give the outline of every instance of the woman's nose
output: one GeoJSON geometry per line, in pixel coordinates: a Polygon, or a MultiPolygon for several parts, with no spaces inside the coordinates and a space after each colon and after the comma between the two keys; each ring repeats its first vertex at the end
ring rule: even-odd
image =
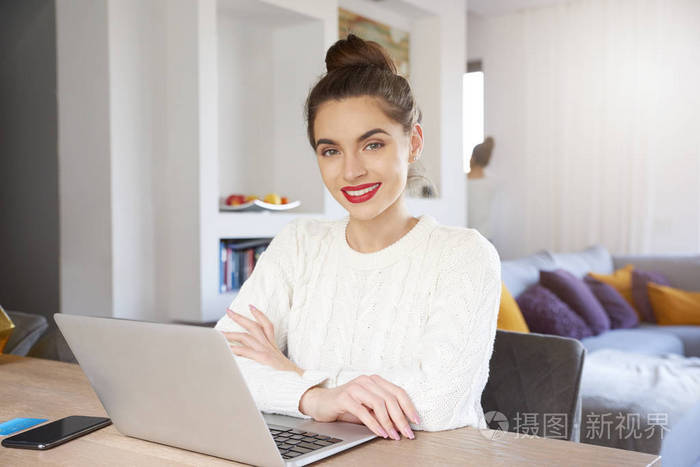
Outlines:
{"type": "Polygon", "coordinates": [[[344,158],[344,175],[347,180],[353,180],[358,178],[366,174],[366,169],[363,162],[362,158],[356,154],[350,154],[344,158]]]}

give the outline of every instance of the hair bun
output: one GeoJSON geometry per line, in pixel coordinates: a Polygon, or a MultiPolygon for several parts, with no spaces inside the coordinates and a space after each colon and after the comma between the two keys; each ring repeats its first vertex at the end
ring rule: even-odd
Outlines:
{"type": "Polygon", "coordinates": [[[325,60],[328,73],[339,68],[354,66],[364,66],[373,65],[390,72],[396,74],[397,70],[393,61],[379,44],[373,41],[366,41],[353,34],[349,34],[346,39],[341,39],[328,49],[325,60]]]}

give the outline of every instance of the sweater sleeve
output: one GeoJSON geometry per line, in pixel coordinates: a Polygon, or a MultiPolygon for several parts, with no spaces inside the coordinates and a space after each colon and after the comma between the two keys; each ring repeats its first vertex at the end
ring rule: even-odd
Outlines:
{"type": "Polygon", "coordinates": [[[417,430],[435,431],[470,426],[486,428],[481,402],[481,396],[489,375],[489,362],[493,349],[500,298],[501,284],[500,260],[494,246],[473,229],[460,237],[459,241],[445,249],[431,303],[425,331],[405,366],[384,368],[370,372],[359,369],[336,369],[322,386],[328,388],[342,385],[363,374],[376,374],[404,389],[417,409],[421,423],[410,425],[417,430]]]}
{"type": "MultiPolygon", "coordinates": [[[[260,256],[251,274],[241,287],[229,308],[238,313],[254,321],[255,320],[247,305],[252,304],[266,315],[273,324],[277,347],[286,354],[288,321],[292,301],[295,267],[298,256],[298,243],[297,239],[298,221],[292,221],[279,232],[260,256]]],[[[250,359],[231,353],[244,377],[258,409],[264,412],[294,416],[307,419],[312,418],[299,412],[299,400],[306,390],[324,381],[327,377],[327,373],[310,370],[305,371],[303,377],[292,371],[277,370],[250,359]]],[[[225,314],[216,324],[215,329],[228,332],[248,332],[225,314]]]]}

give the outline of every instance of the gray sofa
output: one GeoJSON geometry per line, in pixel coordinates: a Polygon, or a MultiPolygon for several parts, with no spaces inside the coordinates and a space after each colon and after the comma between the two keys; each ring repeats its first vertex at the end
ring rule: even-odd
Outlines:
{"type": "MultiPolygon", "coordinates": [[[[660,272],[668,278],[672,287],[693,291],[700,291],[700,256],[612,256],[604,247],[597,245],[579,252],[565,253],[555,253],[544,251],[522,258],[502,262],[502,278],[511,294],[516,297],[531,285],[539,282],[539,270],[565,269],[581,278],[590,271],[608,275],[627,264],[633,264],[636,268],[660,272]]],[[[661,326],[649,323],[641,323],[637,328],[611,330],[596,336],[585,338],[581,341],[589,352],[602,349],[616,349],[656,355],[670,353],[693,357],[700,357],[700,326],[661,326]]]]}
{"type": "MultiPolygon", "coordinates": [[[[581,339],[587,353],[581,384],[582,419],[580,428],[581,442],[658,454],[661,450],[664,437],[684,415],[700,402],[700,326],[664,326],[641,322],[636,328],[610,330],[598,335],[581,339]],[[604,420],[613,423],[607,433],[597,432],[594,427],[604,420]],[[665,423],[654,426],[663,415],[665,423]],[[644,436],[635,436],[640,431],[644,436]]],[[[608,274],[628,264],[633,264],[638,269],[656,271],[665,275],[673,287],[691,291],[700,291],[700,256],[612,256],[604,247],[597,245],[578,252],[560,253],[541,251],[530,256],[502,262],[502,279],[512,295],[517,298],[526,288],[538,282],[540,270],[564,269],[581,278],[589,272],[608,274]]]]}

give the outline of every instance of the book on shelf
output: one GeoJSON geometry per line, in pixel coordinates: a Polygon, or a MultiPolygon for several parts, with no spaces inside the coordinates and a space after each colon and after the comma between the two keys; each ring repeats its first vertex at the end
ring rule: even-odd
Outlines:
{"type": "Polygon", "coordinates": [[[256,264],[260,257],[271,241],[271,238],[259,238],[257,239],[224,239],[220,240],[219,283],[219,288],[220,294],[239,289],[252,273],[256,264]]]}

